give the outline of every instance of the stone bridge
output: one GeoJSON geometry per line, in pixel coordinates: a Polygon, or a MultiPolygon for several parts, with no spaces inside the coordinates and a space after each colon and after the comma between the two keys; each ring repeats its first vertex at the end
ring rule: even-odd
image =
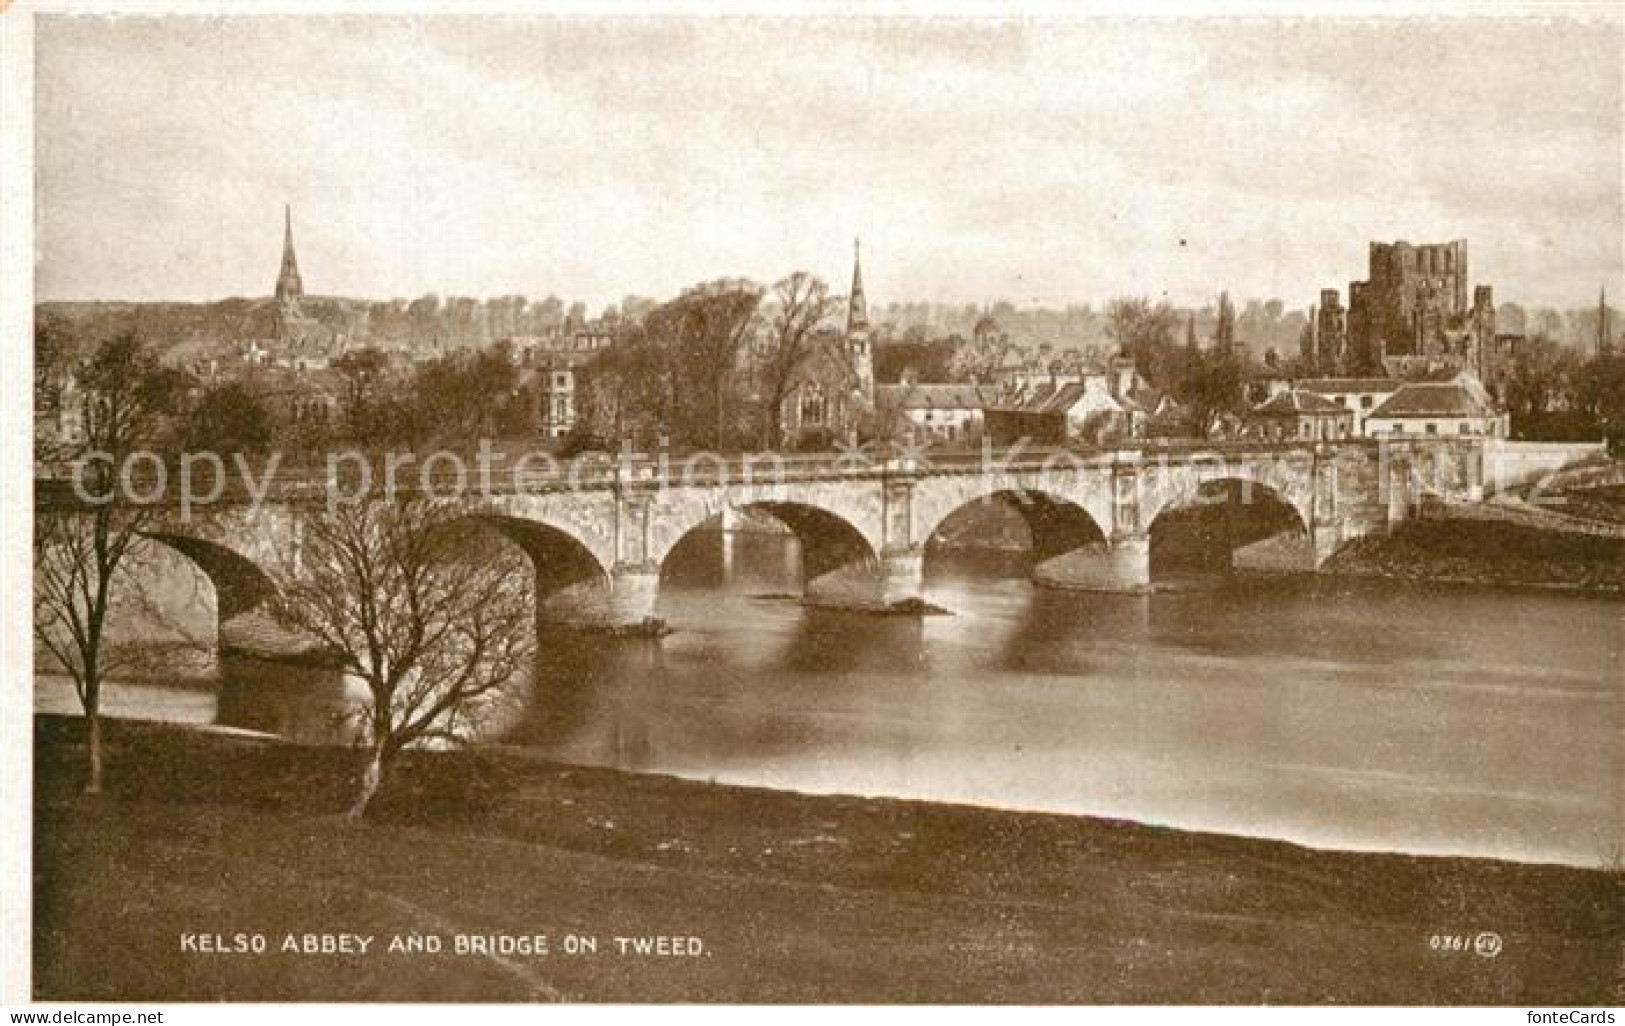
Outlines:
{"type": "MultiPolygon", "coordinates": [[[[443,494],[437,478],[416,479],[417,493],[457,505],[519,545],[535,566],[540,622],[611,629],[642,622],[653,615],[663,564],[682,538],[720,514],[751,510],[780,519],[800,541],[807,602],[887,612],[923,595],[928,543],[948,518],[978,503],[1001,502],[1018,513],[1031,532],[1034,580],[1045,586],[1134,592],[1150,587],[1152,539],[1160,519],[1177,510],[1236,500],[1273,506],[1279,530],[1244,541],[1229,558],[1239,568],[1278,571],[1314,571],[1344,543],[1405,519],[1425,494],[1477,501],[1485,494],[1486,442],[1464,439],[1379,444],[1363,441],[1312,446],[1138,447],[1100,451],[1022,450],[897,458],[862,464],[848,457],[699,459],[682,463],[621,460],[589,473],[498,473],[476,489],[443,494]]],[[[269,568],[297,544],[302,521],[322,513],[336,483],[330,476],[285,474],[256,502],[234,491],[200,512],[165,504],[148,533],[164,551],[134,572],[186,579],[161,589],[167,603],[186,603],[194,631],[203,635],[251,612],[271,593],[269,568]]],[[[36,483],[40,508],[73,502],[61,481],[36,483]]]]}

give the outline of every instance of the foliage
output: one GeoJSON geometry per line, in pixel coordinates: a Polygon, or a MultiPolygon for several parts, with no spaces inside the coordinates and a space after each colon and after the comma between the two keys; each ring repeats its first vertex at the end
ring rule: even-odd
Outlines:
{"type": "Polygon", "coordinates": [[[186,448],[192,451],[256,454],[266,451],[272,443],[274,431],[273,417],[259,391],[240,381],[227,381],[205,389],[191,405],[185,428],[186,448]]]}
{"type": "Polygon", "coordinates": [[[1174,339],[1178,324],[1178,313],[1165,302],[1154,304],[1144,297],[1116,298],[1107,305],[1108,332],[1120,352],[1134,360],[1140,374],[1159,387],[1167,388],[1176,377],[1174,339]]]}
{"type": "Polygon", "coordinates": [[[410,410],[404,407],[393,384],[388,355],[381,350],[368,347],[347,352],[333,361],[332,367],[340,375],[342,384],[339,402],[346,435],[350,441],[366,446],[384,446],[404,440],[412,431],[410,410]]]}
{"type": "Polygon", "coordinates": [[[422,364],[414,372],[411,387],[412,419],[418,435],[433,440],[472,440],[523,432],[532,424],[533,399],[520,391],[518,372],[509,344],[498,343],[480,350],[449,354],[422,364]]]}
{"type": "Polygon", "coordinates": [[[1507,374],[1504,389],[1504,401],[1512,418],[1520,420],[1536,418],[1567,404],[1572,384],[1580,365],[1579,357],[1571,350],[1544,336],[1536,336],[1519,346],[1507,374]]]}
{"type": "Polygon", "coordinates": [[[612,438],[647,450],[663,440],[677,450],[706,449],[721,451],[738,445],[761,428],[759,416],[751,407],[748,389],[750,344],[762,327],[759,313],[762,291],[749,283],[722,281],[690,288],[676,299],[652,309],[641,322],[624,329],[613,345],[594,360],[586,374],[588,384],[578,413],[588,421],[583,433],[598,438],[612,438]]]}
{"type": "Polygon", "coordinates": [[[923,330],[910,331],[901,339],[887,341],[875,346],[875,373],[877,382],[896,383],[909,376],[918,381],[931,382],[948,382],[955,379],[955,354],[965,340],[956,337],[925,339],[923,330]]]}
{"type": "Polygon", "coordinates": [[[1229,349],[1235,345],[1235,312],[1227,292],[1221,292],[1218,303],[1216,324],[1213,335],[1215,346],[1222,349],[1229,349]]]}
{"type": "Polygon", "coordinates": [[[1207,439],[1225,414],[1242,412],[1245,408],[1244,391],[1245,370],[1241,357],[1231,350],[1216,347],[1208,350],[1187,351],[1178,358],[1183,362],[1177,382],[1171,391],[1186,413],[1188,431],[1193,437],[1207,439]]]}
{"type": "Polygon", "coordinates": [[[1604,439],[1614,443],[1625,436],[1625,356],[1610,354],[1598,355],[1580,370],[1575,395],[1575,407],[1591,419],[1604,439]]]}

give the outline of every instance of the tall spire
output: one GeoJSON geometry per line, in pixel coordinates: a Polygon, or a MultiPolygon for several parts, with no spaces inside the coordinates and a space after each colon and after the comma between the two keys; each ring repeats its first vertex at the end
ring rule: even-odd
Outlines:
{"type": "Polygon", "coordinates": [[[861,276],[861,239],[854,238],[854,268],[852,284],[849,299],[848,333],[866,331],[868,327],[866,299],[861,276]]]}
{"type": "Polygon", "coordinates": [[[291,205],[285,204],[285,229],[284,246],[280,270],[275,288],[275,298],[280,301],[297,300],[303,296],[302,284],[297,267],[291,224],[291,205]]]}

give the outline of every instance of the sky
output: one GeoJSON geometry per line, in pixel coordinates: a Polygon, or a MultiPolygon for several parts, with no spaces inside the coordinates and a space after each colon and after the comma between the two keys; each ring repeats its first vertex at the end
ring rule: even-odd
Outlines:
{"type": "Polygon", "coordinates": [[[283,203],[290,203],[306,292],[372,298],[551,293],[598,308],[627,294],[666,297],[695,282],[734,275],[766,281],[806,268],[845,288],[858,235],[870,303],[917,300],[1062,305],[1137,294],[1199,304],[1222,290],[1306,308],[1321,289],[1364,277],[1369,240],[1469,241],[1472,281],[1496,285],[1497,300],[1573,307],[1625,292],[1621,89],[1625,20],[1580,19],[1182,19],[413,16],[40,17],[34,34],[37,299],[201,300],[269,294],[280,261],[283,203]]]}

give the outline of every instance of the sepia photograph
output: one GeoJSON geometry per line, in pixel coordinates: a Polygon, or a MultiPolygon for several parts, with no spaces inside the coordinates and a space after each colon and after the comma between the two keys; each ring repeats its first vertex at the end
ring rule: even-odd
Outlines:
{"type": "Polygon", "coordinates": [[[714,1005],[1507,1006],[1533,1021],[1613,1023],[1625,993],[1625,15],[1621,4],[1232,8],[588,5],[196,7],[0,2],[3,107],[6,605],[0,998],[8,1007],[133,1009],[188,1003],[714,1005]]]}

